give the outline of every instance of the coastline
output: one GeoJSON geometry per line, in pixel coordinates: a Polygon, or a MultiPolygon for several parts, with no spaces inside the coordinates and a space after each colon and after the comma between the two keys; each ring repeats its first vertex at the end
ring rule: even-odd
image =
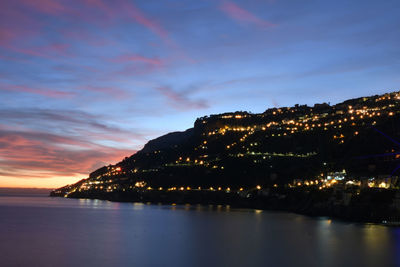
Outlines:
{"type": "MultiPolygon", "coordinates": [[[[223,191],[198,191],[194,190],[169,192],[153,190],[154,191],[136,191],[128,192],[124,191],[104,192],[74,192],[67,196],[68,198],[89,199],[95,199],[119,202],[134,202],[173,205],[197,204],[204,205],[224,205],[234,208],[258,209],[258,210],[290,212],[313,217],[328,217],[334,219],[351,222],[362,223],[370,223],[388,226],[400,226],[400,214],[396,208],[392,205],[388,205],[391,200],[386,191],[376,192],[369,191],[360,193],[361,197],[348,203],[344,203],[332,198],[333,192],[322,192],[314,191],[304,192],[298,191],[291,194],[285,194],[274,192],[267,194],[262,191],[232,192],[228,193],[223,191]],[[374,193],[375,196],[380,193],[380,197],[389,201],[376,203],[366,202],[365,199],[369,199],[374,193]]],[[[49,196],[56,197],[66,197],[52,192],[49,196]]]]}

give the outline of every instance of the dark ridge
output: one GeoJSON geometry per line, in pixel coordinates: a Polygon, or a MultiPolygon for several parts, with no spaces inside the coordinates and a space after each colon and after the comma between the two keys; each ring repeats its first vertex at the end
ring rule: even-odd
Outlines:
{"type": "Polygon", "coordinates": [[[400,163],[400,137],[400,93],[394,92],[381,95],[351,99],[332,106],[326,103],[316,104],[312,106],[298,105],[291,107],[272,108],[258,114],[242,111],[205,116],[197,119],[193,127],[183,132],[170,133],[148,142],[143,149],[118,163],[100,168],[90,174],[89,178],[53,191],[53,196],[84,197],[126,201],[176,202],[219,203],[292,210],[304,213],[349,217],[353,214],[358,214],[357,220],[368,221],[379,220],[398,213],[400,206],[400,196],[397,192],[400,182],[398,175],[400,163]]]}

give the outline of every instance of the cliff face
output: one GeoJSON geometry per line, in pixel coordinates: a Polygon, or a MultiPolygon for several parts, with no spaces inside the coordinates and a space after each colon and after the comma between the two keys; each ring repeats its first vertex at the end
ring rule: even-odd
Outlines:
{"type": "Polygon", "coordinates": [[[72,186],[77,190],[126,190],[143,187],[217,187],[221,186],[235,188],[258,185],[269,186],[284,184],[294,179],[313,179],[331,172],[346,170],[348,177],[372,177],[390,174],[400,162],[397,161],[399,148],[394,139],[400,140],[400,125],[398,121],[400,113],[400,93],[391,93],[384,95],[354,99],[332,106],[325,104],[317,104],[313,107],[299,106],[268,109],[264,113],[254,114],[243,112],[227,113],[202,117],[196,120],[194,127],[184,132],[171,133],[148,142],[142,150],[115,165],[106,166],[91,173],[89,179],[72,186]]]}

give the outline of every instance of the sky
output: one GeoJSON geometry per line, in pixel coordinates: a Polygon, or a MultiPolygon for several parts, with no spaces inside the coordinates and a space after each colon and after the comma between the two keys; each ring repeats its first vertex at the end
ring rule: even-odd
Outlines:
{"type": "Polygon", "coordinates": [[[333,104],[351,98],[400,90],[400,0],[373,1],[369,0],[348,1],[224,0],[34,0],[0,0],[0,187],[24,187],[53,188],[76,182],[98,167],[115,163],[141,149],[147,141],[172,131],[181,131],[192,127],[196,118],[206,115],[240,110],[258,113],[273,107],[329,102],[333,104]]]}

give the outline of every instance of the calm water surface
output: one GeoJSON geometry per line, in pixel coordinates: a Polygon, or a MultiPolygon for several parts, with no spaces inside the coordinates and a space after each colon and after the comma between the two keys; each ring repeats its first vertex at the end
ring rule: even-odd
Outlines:
{"type": "Polygon", "coordinates": [[[223,206],[185,206],[151,205],[135,203],[116,203],[107,201],[54,198],[43,196],[4,196],[0,197],[0,266],[175,266],[346,266],[400,266],[400,228],[390,228],[377,225],[370,225],[347,223],[321,218],[311,218],[295,214],[270,212],[255,210],[238,210],[223,206]]]}

